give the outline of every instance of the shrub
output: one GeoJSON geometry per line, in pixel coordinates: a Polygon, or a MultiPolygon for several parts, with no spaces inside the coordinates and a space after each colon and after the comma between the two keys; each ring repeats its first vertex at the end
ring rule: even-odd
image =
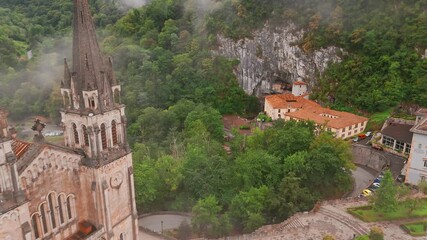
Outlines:
{"type": "Polygon", "coordinates": [[[425,194],[427,194],[427,182],[426,180],[422,180],[418,183],[418,187],[419,191],[425,194]]]}
{"type": "Polygon", "coordinates": [[[375,226],[371,228],[369,235],[369,239],[372,240],[384,240],[384,234],[382,229],[378,227],[375,226]]]}
{"type": "Polygon", "coordinates": [[[191,238],[192,231],[191,227],[188,223],[188,222],[184,220],[180,223],[177,234],[177,238],[180,240],[186,240],[191,238]]]}
{"type": "Polygon", "coordinates": [[[325,235],[323,238],[323,240],[335,240],[335,238],[333,236],[329,235],[325,235]]]}

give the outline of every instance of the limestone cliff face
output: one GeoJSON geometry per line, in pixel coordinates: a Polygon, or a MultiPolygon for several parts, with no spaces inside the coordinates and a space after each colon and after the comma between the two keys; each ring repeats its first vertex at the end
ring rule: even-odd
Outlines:
{"type": "Polygon", "coordinates": [[[318,50],[308,53],[304,52],[297,44],[302,38],[304,34],[304,30],[298,30],[293,24],[276,28],[272,28],[266,25],[263,29],[256,31],[253,35],[253,39],[244,39],[236,41],[218,35],[218,40],[219,46],[216,53],[232,58],[237,58],[240,62],[235,72],[239,81],[241,87],[249,94],[254,94],[259,96],[270,91],[274,82],[279,81],[290,83],[297,80],[302,80],[306,82],[311,86],[316,83],[318,75],[322,73],[330,62],[336,62],[341,60],[338,54],[342,49],[334,47],[330,47],[318,50]]]}

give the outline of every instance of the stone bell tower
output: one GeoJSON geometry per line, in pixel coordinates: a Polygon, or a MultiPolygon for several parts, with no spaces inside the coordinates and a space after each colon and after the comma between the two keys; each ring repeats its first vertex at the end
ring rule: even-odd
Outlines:
{"type": "Polygon", "coordinates": [[[64,59],[64,78],[61,84],[61,91],[64,106],[61,111],[62,123],[64,127],[64,136],[65,146],[83,152],[84,156],[81,162],[84,173],[81,175],[82,181],[86,181],[93,194],[93,200],[97,212],[90,216],[91,220],[106,230],[107,239],[137,239],[138,230],[133,178],[132,156],[126,139],[126,125],[125,106],[121,104],[120,95],[121,88],[114,75],[112,58],[104,56],[101,52],[97,41],[95,29],[89,9],[88,0],[74,0],[73,35],[73,57],[71,67],[64,59]]]}

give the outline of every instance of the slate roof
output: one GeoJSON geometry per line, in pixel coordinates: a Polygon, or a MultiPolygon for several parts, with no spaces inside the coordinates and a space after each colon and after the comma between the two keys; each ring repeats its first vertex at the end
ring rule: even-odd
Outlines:
{"type": "Polygon", "coordinates": [[[413,125],[397,123],[392,123],[385,128],[380,132],[384,135],[393,138],[398,141],[411,144],[412,140],[413,133],[410,131],[413,126],[413,125]]]}

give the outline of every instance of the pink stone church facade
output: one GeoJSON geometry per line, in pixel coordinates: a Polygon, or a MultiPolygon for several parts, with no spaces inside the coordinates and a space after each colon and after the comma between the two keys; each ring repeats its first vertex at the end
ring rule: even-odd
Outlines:
{"type": "Polygon", "coordinates": [[[138,239],[137,215],[134,190],[132,156],[126,137],[126,125],[125,106],[121,104],[120,95],[121,88],[114,75],[111,58],[103,55],[99,48],[87,0],[74,0],[73,39],[73,61],[71,67],[65,59],[64,79],[61,83],[61,92],[64,102],[61,116],[64,129],[64,146],[59,146],[45,141],[42,135],[43,124],[39,123],[33,128],[39,132],[32,143],[22,141],[14,137],[7,124],[7,113],[0,110],[0,239],[14,240],[63,239],[125,240],[138,239]]]}

